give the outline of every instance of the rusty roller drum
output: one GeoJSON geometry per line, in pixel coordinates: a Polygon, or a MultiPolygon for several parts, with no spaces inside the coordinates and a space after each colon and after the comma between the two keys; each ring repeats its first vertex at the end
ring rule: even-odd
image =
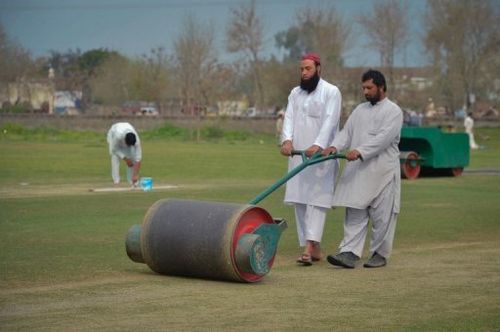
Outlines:
{"type": "Polygon", "coordinates": [[[142,225],[134,225],[128,231],[126,241],[126,252],[133,261],[146,264],[154,271],[161,274],[206,278],[244,282],[257,282],[270,271],[273,264],[278,242],[281,234],[287,226],[286,221],[272,218],[266,210],[255,205],[273,192],[291,178],[307,167],[330,159],[345,158],[341,153],[323,156],[319,152],[310,157],[306,156],[305,151],[292,151],[292,155],[301,155],[303,162],[258,195],[247,204],[238,204],[171,199],[161,200],[155,203],[147,212],[142,225]]]}
{"type": "Polygon", "coordinates": [[[147,212],[142,225],[133,225],[127,234],[126,245],[127,254],[135,262],[145,263],[154,271],[160,274],[246,282],[256,282],[268,273],[273,263],[280,235],[286,225],[285,221],[274,220],[265,209],[249,204],[239,204],[172,199],[164,199],[153,204],[147,212]]]}

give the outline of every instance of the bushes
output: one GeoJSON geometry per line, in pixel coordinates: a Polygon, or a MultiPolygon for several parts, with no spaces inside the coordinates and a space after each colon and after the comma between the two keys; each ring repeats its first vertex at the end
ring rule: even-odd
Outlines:
{"type": "Polygon", "coordinates": [[[0,140],[6,139],[11,140],[40,141],[67,142],[97,142],[102,141],[106,138],[101,133],[90,131],[71,131],[45,127],[29,128],[24,127],[18,124],[7,123],[0,126],[0,140]]]}
{"type": "MultiPolygon", "coordinates": [[[[170,123],[166,123],[162,126],[154,129],[138,132],[142,140],[167,140],[188,141],[192,140],[207,141],[241,142],[255,140],[260,141],[273,139],[272,135],[254,134],[246,131],[236,130],[227,130],[213,126],[202,127],[199,132],[176,126],[170,123]]],[[[106,134],[101,131],[81,131],[73,130],[71,131],[46,127],[28,128],[18,124],[10,123],[6,123],[0,126],[0,140],[6,139],[11,140],[27,140],[50,141],[73,142],[77,141],[92,142],[104,142],[106,134]]]]}
{"type": "Polygon", "coordinates": [[[172,124],[165,122],[163,126],[158,128],[146,131],[138,134],[144,139],[187,139],[188,135],[188,130],[184,128],[177,127],[172,124]]]}
{"type": "Polygon", "coordinates": [[[28,113],[32,111],[31,105],[24,103],[13,105],[9,102],[5,102],[1,105],[0,112],[5,113],[28,113]]]}

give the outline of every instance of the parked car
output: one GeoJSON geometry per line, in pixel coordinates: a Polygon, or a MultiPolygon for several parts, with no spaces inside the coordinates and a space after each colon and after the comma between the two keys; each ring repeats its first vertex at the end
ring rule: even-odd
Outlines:
{"type": "Polygon", "coordinates": [[[155,107],[141,107],[140,110],[141,111],[137,113],[138,115],[147,116],[158,116],[159,114],[159,113],[155,107]]]}
{"type": "Polygon", "coordinates": [[[122,106],[122,110],[123,114],[130,115],[143,116],[157,116],[160,114],[157,110],[156,104],[152,102],[140,101],[126,101],[122,106]]]}
{"type": "Polygon", "coordinates": [[[255,107],[251,107],[247,109],[246,109],[243,114],[246,117],[256,117],[258,113],[255,107]]]}

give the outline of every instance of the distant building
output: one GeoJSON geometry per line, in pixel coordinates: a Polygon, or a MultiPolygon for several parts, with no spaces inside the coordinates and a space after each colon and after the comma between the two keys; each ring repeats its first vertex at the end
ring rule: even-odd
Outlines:
{"type": "Polygon", "coordinates": [[[74,115],[78,114],[81,110],[82,91],[54,91],[54,113],[60,115],[74,115]]]}
{"type": "Polygon", "coordinates": [[[245,100],[240,101],[236,100],[226,100],[228,101],[223,101],[217,102],[217,104],[218,112],[219,116],[223,116],[236,117],[243,116],[248,108],[248,102],[245,100]]]}
{"type": "Polygon", "coordinates": [[[8,83],[0,86],[0,107],[11,107],[17,105],[22,105],[27,111],[31,111],[51,113],[53,112],[54,90],[54,85],[48,81],[42,80],[38,81],[34,80],[26,81],[22,80],[22,81],[8,83]]]}
{"type": "Polygon", "coordinates": [[[411,85],[417,90],[420,91],[424,90],[432,86],[433,83],[431,79],[423,77],[411,77],[410,80],[411,85]]]}

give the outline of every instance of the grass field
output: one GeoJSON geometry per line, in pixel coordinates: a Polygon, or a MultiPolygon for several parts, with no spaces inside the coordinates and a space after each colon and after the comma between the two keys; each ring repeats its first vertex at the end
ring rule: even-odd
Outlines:
{"type": "MultiPolygon", "coordinates": [[[[460,178],[441,177],[402,182],[402,210],[398,222],[393,254],[386,268],[343,270],[322,262],[310,267],[298,267],[294,260],[299,253],[292,208],[282,204],[283,189],[279,189],[260,204],[274,216],[286,217],[289,227],[281,238],[275,264],[270,273],[259,283],[247,284],[157,275],[145,265],[132,262],[126,255],[124,245],[125,234],[130,226],[141,222],[147,209],[158,199],[170,197],[241,203],[247,202],[286,172],[286,159],[280,156],[272,137],[217,139],[196,143],[180,139],[151,138],[143,141],[144,157],[142,175],[154,177],[154,185],[174,184],[179,188],[166,190],[100,193],[88,192],[90,188],[109,187],[111,182],[106,142],[101,134],[79,136],[66,133],[23,133],[4,134],[0,142],[0,331],[96,331],[232,330],[299,331],[306,330],[341,331],[385,330],[396,331],[500,331],[500,173],[465,172],[460,178]]],[[[478,129],[477,140],[485,149],[472,152],[470,169],[500,169],[500,129],[478,129]]],[[[334,253],[342,237],[342,208],[329,211],[322,247],[326,253],[334,253]]]]}

